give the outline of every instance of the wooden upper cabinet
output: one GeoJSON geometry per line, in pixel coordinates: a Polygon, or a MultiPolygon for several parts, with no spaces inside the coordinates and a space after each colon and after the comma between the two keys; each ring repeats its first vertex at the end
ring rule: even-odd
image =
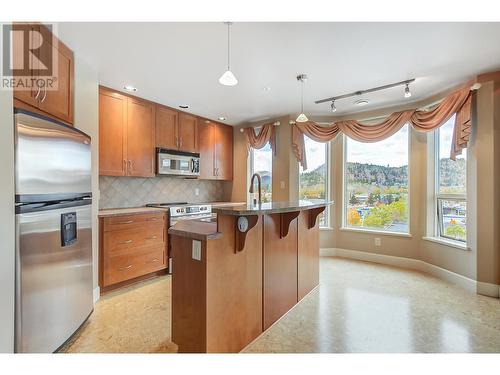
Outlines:
{"type": "Polygon", "coordinates": [[[233,176],[233,127],[221,124],[217,124],[215,127],[215,164],[217,179],[224,180],[232,180],[233,176]]]}
{"type": "Polygon", "coordinates": [[[155,175],[154,166],[154,106],[152,103],[128,97],[127,100],[127,167],[129,176],[148,177],[152,177],[155,175]]]}
{"type": "Polygon", "coordinates": [[[216,179],[215,170],[215,124],[211,121],[199,119],[198,126],[198,144],[200,156],[200,179],[216,179]]]}
{"type": "Polygon", "coordinates": [[[99,165],[100,175],[120,176],[153,177],[155,173],[154,165],[155,160],[154,137],[154,103],[130,97],[108,89],[100,88],[99,99],[99,132],[100,136],[99,143],[100,152],[99,157],[99,165]]]}
{"type": "Polygon", "coordinates": [[[155,136],[156,147],[164,148],[169,149],[178,149],[177,138],[178,112],[176,111],[160,105],[156,105],[156,109],[155,136]]]}
{"type": "Polygon", "coordinates": [[[127,111],[127,98],[119,94],[109,91],[101,89],[99,95],[99,174],[111,176],[123,176],[127,174],[126,165],[126,145],[127,135],[126,131],[127,111]]]}
{"type": "MultiPolygon", "coordinates": [[[[40,37],[38,25],[31,25],[28,35],[25,33],[26,28],[20,25],[13,23],[12,48],[13,55],[12,57],[13,67],[20,70],[22,76],[31,80],[36,78],[35,70],[38,66],[38,61],[35,54],[31,53],[28,54],[24,46],[28,43],[29,48],[32,49],[39,44],[39,39],[40,37]]],[[[40,91],[35,88],[28,90],[13,88],[13,94],[14,98],[34,107],[38,107],[38,96],[40,95],[40,91]]]]}
{"type": "Polygon", "coordinates": [[[233,128],[229,126],[217,123],[207,120],[200,119],[198,125],[198,141],[200,156],[200,179],[229,180],[233,179],[233,128]]]}
{"type": "Polygon", "coordinates": [[[197,127],[198,117],[184,113],[179,113],[178,130],[178,141],[179,145],[178,149],[182,151],[191,152],[198,152],[197,135],[197,127]]]}
{"type": "Polygon", "coordinates": [[[73,117],[74,97],[73,93],[74,77],[74,63],[73,52],[55,37],[45,27],[41,26],[41,34],[44,40],[48,41],[41,50],[42,61],[44,61],[44,57],[52,55],[53,59],[53,63],[54,75],[57,79],[57,90],[52,90],[44,89],[40,97],[40,104],[39,108],[43,111],[51,114],[69,123],[73,123],[73,117]]]}
{"type": "Polygon", "coordinates": [[[12,26],[24,32],[13,33],[13,58],[14,66],[24,66],[22,73],[23,77],[35,78],[42,78],[41,82],[46,82],[45,78],[40,71],[44,61],[49,61],[52,57],[52,76],[55,81],[55,85],[52,89],[39,84],[29,90],[14,90],[14,106],[22,108],[64,121],[69,124],[73,124],[74,118],[73,110],[74,106],[74,53],[56,37],[51,32],[48,28],[40,24],[33,24],[27,35],[25,23],[12,26]],[[32,51],[27,51],[25,47],[27,42],[32,51]],[[29,65],[24,62],[29,61],[29,65]]]}

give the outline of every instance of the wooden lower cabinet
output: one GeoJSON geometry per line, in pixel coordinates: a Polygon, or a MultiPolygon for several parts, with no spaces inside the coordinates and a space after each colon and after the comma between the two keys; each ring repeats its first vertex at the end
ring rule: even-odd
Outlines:
{"type": "Polygon", "coordinates": [[[288,234],[284,238],[280,238],[281,226],[281,214],[274,214],[270,215],[264,215],[263,266],[263,320],[264,330],[268,328],[296,304],[298,300],[297,293],[297,274],[298,260],[297,241],[298,237],[297,230],[297,218],[293,219],[289,226],[288,234]]]}
{"type": "Polygon", "coordinates": [[[100,218],[100,265],[99,269],[100,279],[100,286],[102,290],[111,289],[114,285],[135,279],[139,277],[165,269],[167,265],[167,250],[166,213],[154,213],[131,215],[124,215],[100,218]]]}
{"type": "Polygon", "coordinates": [[[170,232],[173,268],[172,281],[172,339],[183,353],[194,352],[239,352],[284,315],[304,297],[319,285],[319,230],[317,216],[319,212],[314,209],[254,216],[242,244],[237,227],[238,216],[218,214],[215,233],[220,234],[216,238],[200,240],[201,258],[193,258],[193,244],[203,233],[195,237],[185,234],[181,235],[182,230],[170,232]]]}
{"type": "Polygon", "coordinates": [[[173,260],[172,289],[172,339],[179,347],[179,352],[190,353],[195,352],[218,353],[239,352],[254,339],[262,333],[262,219],[251,231],[252,235],[247,237],[247,241],[242,251],[234,254],[236,216],[219,216],[218,222],[219,230],[225,234],[218,240],[201,241],[201,260],[192,259],[191,249],[194,239],[172,235],[172,256],[173,260]]]}
{"type": "Polygon", "coordinates": [[[298,236],[297,273],[298,271],[297,287],[298,301],[303,298],[317,286],[319,285],[319,230],[318,219],[316,219],[315,227],[308,229],[309,211],[302,211],[298,218],[298,236]]]}

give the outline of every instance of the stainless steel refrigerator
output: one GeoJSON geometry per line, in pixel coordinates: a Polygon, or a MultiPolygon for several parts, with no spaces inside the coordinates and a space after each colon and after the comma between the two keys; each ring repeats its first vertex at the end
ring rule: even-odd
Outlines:
{"type": "Polygon", "coordinates": [[[24,111],[15,110],[15,159],[16,167],[15,184],[16,222],[16,352],[54,352],[75,332],[91,313],[93,309],[91,186],[91,160],[90,137],[77,129],[44,117],[24,111]]]}

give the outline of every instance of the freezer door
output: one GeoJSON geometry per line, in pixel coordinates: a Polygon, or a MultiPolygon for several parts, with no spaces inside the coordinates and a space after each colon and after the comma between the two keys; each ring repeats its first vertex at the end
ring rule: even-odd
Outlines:
{"type": "Polygon", "coordinates": [[[42,117],[18,111],[15,115],[16,145],[16,197],[18,201],[44,201],[43,195],[51,195],[57,197],[66,197],[77,196],[91,191],[91,158],[90,137],[74,128],[42,117]],[[19,196],[24,197],[24,200],[19,200],[19,196]]]}
{"type": "Polygon", "coordinates": [[[42,211],[16,214],[16,231],[17,235],[16,254],[16,352],[37,352],[49,353],[54,351],[70,337],[92,312],[93,303],[91,204],[42,211]]]}

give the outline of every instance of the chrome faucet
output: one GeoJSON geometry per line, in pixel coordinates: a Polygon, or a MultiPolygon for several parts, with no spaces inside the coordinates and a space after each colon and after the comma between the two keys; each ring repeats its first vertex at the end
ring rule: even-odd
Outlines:
{"type": "MultiPolygon", "coordinates": [[[[260,206],[262,203],[262,198],[261,181],[261,177],[258,173],[254,173],[251,178],[249,193],[254,193],[254,179],[257,178],[258,186],[258,202],[260,206]]],[[[253,201],[254,205],[257,203],[254,197],[253,201]]]]}

